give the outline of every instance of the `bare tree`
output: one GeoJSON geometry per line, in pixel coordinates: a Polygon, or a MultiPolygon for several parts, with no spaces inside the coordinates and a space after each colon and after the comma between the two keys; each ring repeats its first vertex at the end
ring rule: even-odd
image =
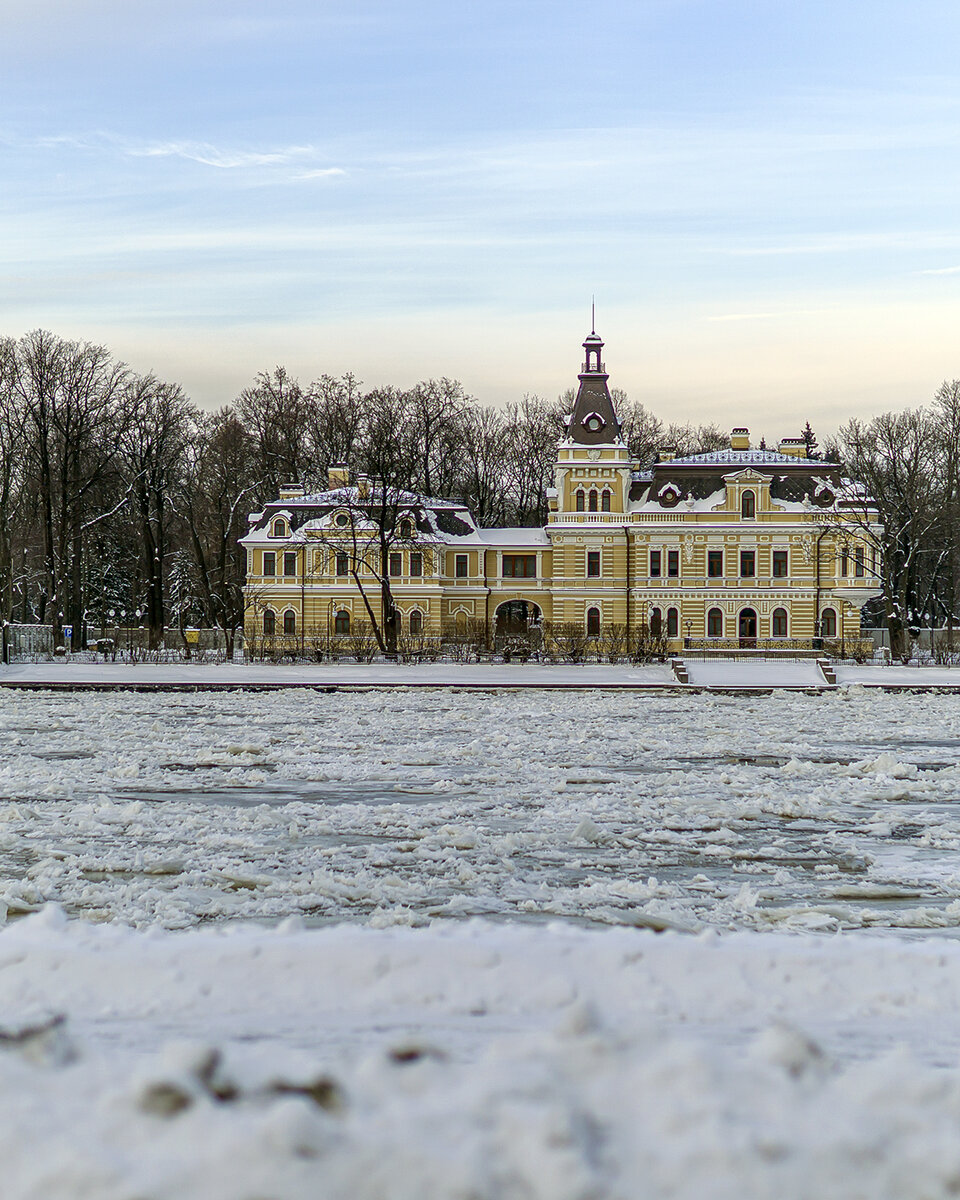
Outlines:
{"type": "Polygon", "coordinates": [[[195,412],[178,386],[166,384],[149,375],[131,378],[127,383],[125,400],[130,416],[120,438],[120,460],[140,549],[145,620],[151,652],[161,648],[167,612],[165,582],[166,561],[171,549],[171,531],[175,513],[172,502],[180,490],[186,464],[185,456],[195,412]]]}
{"type": "Polygon", "coordinates": [[[933,534],[939,518],[937,478],[937,449],[931,419],[923,409],[898,413],[885,413],[866,424],[854,419],[840,429],[838,442],[845,466],[857,482],[852,496],[846,497],[845,510],[864,528],[868,528],[870,500],[875,501],[882,524],[880,574],[886,619],[893,654],[902,657],[906,651],[905,633],[918,622],[925,605],[926,577],[931,574],[930,554],[933,534]]]}
{"type": "Polygon", "coordinates": [[[243,590],[246,577],[246,555],[237,540],[246,530],[245,513],[264,487],[255,474],[256,448],[236,413],[227,407],[214,414],[195,414],[193,435],[188,445],[179,510],[183,520],[196,579],[197,592],[207,623],[223,630],[228,659],[232,656],[236,630],[242,626],[244,609],[243,590]]]}
{"type": "Polygon", "coordinates": [[[106,348],[85,343],[66,342],[45,331],[36,331],[21,339],[12,360],[11,386],[26,415],[28,465],[35,481],[40,508],[46,596],[55,643],[61,642],[64,619],[69,616],[74,629],[74,648],[79,647],[85,608],[83,570],[86,535],[89,528],[108,514],[101,494],[109,472],[115,468],[119,435],[127,416],[120,402],[128,374],[125,365],[113,362],[106,348]]]}
{"type": "Polygon", "coordinates": [[[308,438],[310,408],[300,385],[282,366],[277,366],[272,373],[262,372],[257,375],[254,385],[242,391],[236,403],[236,413],[252,442],[256,474],[262,481],[268,495],[276,497],[282,484],[302,482],[310,464],[308,438]]]}

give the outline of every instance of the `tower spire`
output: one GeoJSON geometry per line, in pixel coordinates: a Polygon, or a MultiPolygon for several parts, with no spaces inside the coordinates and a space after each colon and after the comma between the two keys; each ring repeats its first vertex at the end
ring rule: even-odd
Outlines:
{"type": "MultiPolygon", "coordinates": [[[[621,429],[608,388],[606,369],[601,357],[604,343],[593,329],[583,342],[585,357],[579,377],[579,389],[567,425],[569,440],[587,446],[618,443],[621,437],[621,429]]],[[[592,317],[594,306],[592,302],[592,317]]]]}
{"type": "Polygon", "coordinates": [[[591,303],[591,333],[595,333],[595,298],[596,297],[592,296],[591,303]]]}

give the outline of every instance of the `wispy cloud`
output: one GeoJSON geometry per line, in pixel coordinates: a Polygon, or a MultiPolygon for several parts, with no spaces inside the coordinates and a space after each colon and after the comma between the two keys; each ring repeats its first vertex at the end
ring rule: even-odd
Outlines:
{"type": "Polygon", "coordinates": [[[342,176],[346,176],[347,172],[345,169],[337,167],[331,167],[329,168],[321,168],[298,172],[291,177],[295,180],[307,180],[342,176]]]}
{"type": "Polygon", "coordinates": [[[294,178],[321,178],[347,174],[343,168],[328,165],[312,167],[311,163],[323,162],[328,157],[321,148],[311,145],[290,145],[262,148],[239,148],[192,140],[145,141],[139,142],[107,132],[99,132],[91,134],[62,134],[40,138],[36,144],[43,148],[67,148],[87,152],[113,153],[127,158],[148,159],[176,159],[224,170],[236,170],[298,166],[304,167],[294,178]]]}
{"type": "Polygon", "coordinates": [[[773,312],[758,312],[756,313],[736,313],[712,315],[705,318],[710,322],[729,322],[748,321],[772,319],[782,316],[784,314],[773,312]]]}
{"type": "Polygon", "coordinates": [[[921,270],[918,274],[925,275],[947,275],[960,274],[960,265],[947,267],[921,270]]]}
{"type": "Polygon", "coordinates": [[[222,148],[212,144],[189,141],[171,141],[139,146],[132,145],[125,148],[124,153],[131,157],[142,158],[177,158],[222,169],[231,169],[266,166],[277,166],[312,160],[318,158],[318,150],[309,146],[289,146],[266,150],[249,150],[222,148]]]}

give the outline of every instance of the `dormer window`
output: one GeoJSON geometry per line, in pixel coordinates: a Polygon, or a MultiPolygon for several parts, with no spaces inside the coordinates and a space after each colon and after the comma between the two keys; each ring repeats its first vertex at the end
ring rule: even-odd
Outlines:
{"type": "Polygon", "coordinates": [[[273,523],[271,534],[273,537],[282,538],[287,536],[287,525],[284,519],[278,518],[273,523]]]}
{"type": "Polygon", "coordinates": [[[741,496],[741,518],[745,520],[753,520],[756,516],[756,502],[755,493],[751,490],[745,490],[741,496]]]}
{"type": "Polygon", "coordinates": [[[598,413],[594,412],[586,416],[583,423],[586,429],[595,434],[604,428],[605,423],[602,417],[598,413]]]}
{"type": "Polygon", "coordinates": [[[400,522],[399,529],[399,537],[404,540],[409,540],[411,536],[412,527],[409,520],[404,520],[400,522]]]}
{"type": "Polygon", "coordinates": [[[342,512],[335,515],[334,522],[339,528],[345,528],[349,523],[349,518],[347,514],[342,512]]]}

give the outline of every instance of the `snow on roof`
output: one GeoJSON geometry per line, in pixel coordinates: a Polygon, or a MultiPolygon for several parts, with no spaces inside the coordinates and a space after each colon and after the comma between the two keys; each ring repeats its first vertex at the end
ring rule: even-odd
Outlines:
{"type": "Polygon", "coordinates": [[[772,450],[733,450],[727,449],[675,458],[655,465],[669,469],[678,466],[765,464],[778,464],[823,469],[826,464],[822,461],[797,457],[772,450]]]}
{"type": "Polygon", "coordinates": [[[481,538],[485,543],[514,546],[549,547],[550,541],[543,527],[507,527],[505,528],[488,528],[477,530],[481,538]]]}
{"type": "MultiPolygon", "coordinates": [[[[298,507],[313,507],[319,505],[353,504],[360,505],[379,494],[379,486],[370,483],[366,499],[361,497],[360,490],[355,484],[297,496],[286,496],[270,502],[269,508],[280,504],[298,507]]],[[[405,503],[433,509],[444,509],[465,511],[466,507],[462,500],[455,500],[432,497],[400,489],[387,488],[387,497],[391,503],[405,503]]]]}

